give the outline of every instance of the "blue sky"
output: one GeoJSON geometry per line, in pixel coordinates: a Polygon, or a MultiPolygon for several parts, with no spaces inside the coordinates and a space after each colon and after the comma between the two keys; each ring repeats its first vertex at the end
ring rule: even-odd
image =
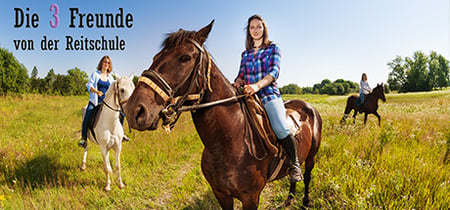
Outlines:
{"type": "Polygon", "coordinates": [[[180,28],[188,30],[198,30],[215,18],[214,27],[206,43],[207,48],[224,74],[230,81],[234,79],[238,71],[241,52],[244,50],[246,19],[256,13],[262,15],[266,21],[269,31],[269,38],[279,44],[282,54],[281,72],[278,81],[280,86],[293,83],[303,87],[319,83],[324,79],[342,79],[359,82],[362,72],[368,73],[369,83],[373,86],[377,83],[386,82],[390,69],[386,64],[397,56],[412,56],[415,51],[420,50],[427,54],[433,50],[450,60],[450,18],[449,14],[450,8],[448,0],[382,0],[372,1],[350,0],[336,0],[239,1],[235,0],[225,1],[196,0],[140,1],[73,0],[58,1],[0,0],[0,47],[8,49],[28,69],[29,75],[34,66],[38,67],[39,77],[44,77],[52,67],[56,73],[66,74],[67,70],[76,67],[90,74],[94,69],[103,55],[110,55],[116,72],[121,75],[138,74],[150,66],[153,57],[160,49],[161,43],[167,33],[176,31],[180,28]],[[69,28],[70,15],[69,8],[78,8],[80,13],[117,13],[119,8],[123,8],[124,14],[131,13],[133,17],[133,27],[108,29],[90,28],[69,28]],[[65,51],[66,35],[78,39],[82,36],[91,39],[100,39],[102,35],[107,39],[112,39],[116,36],[125,41],[125,51],[65,51]],[[14,28],[15,18],[14,8],[30,9],[29,13],[38,13],[40,25],[36,28],[14,28]],[[59,40],[58,51],[42,51],[39,46],[44,35],[49,39],[59,40]],[[16,50],[13,41],[19,39],[34,40],[34,50],[30,51],[16,50]],[[57,28],[50,28],[49,20],[53,20],[50,5],[54,3],[58,5],[60,22],[57,28]]]}

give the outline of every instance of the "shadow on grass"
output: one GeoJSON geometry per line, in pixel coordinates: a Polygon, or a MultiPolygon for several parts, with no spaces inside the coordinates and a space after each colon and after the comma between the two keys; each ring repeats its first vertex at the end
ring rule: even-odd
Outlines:
{"type": "Polygon", "coordinates": [[[446,150],[443,161],[444,164],[449,164],[450,162],[450,133],[447,134],[446,150]]]}
{"type": "Polygon", "coordinates": [[[57,163],[55,159],[46,155],[39,155],[19,166],[11,173],[7,179],[8,184],[15,185],[19,184],[19,186],[24,187],[30,187],[31,189],[47,187],[64,186],[64,182],[61,180],[65,180],[67,177],[64,172],[60,172],[65,170],[63,167],[57,163]]]}
{"type": "Polygon", "coordinates": [[[199,197],[195,197],[192,202],[182,209],[185,210],[190,210],[209,209],[220,209],[220,206],[213,193],[211,190],[208,190],[208,192],[199,197]]]}

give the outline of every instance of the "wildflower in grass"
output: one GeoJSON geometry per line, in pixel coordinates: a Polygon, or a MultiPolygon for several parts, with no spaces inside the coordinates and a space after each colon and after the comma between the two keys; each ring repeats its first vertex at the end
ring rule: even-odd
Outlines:
{"type": "Polygon", "coordinates": [[[1,196],[0,194],[0,207],[3,207],[4,205],[5,197],[6,196],[2,194],[1,196]]]}

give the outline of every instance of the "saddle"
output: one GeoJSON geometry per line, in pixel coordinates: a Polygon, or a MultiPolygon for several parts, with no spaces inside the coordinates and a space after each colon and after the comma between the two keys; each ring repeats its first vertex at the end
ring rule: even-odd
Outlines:
{"type": "Polygon", "coordinates": [[[247,132],[250,127],[252,132],[253,133],[248,132],[251,138],[246,139],[246,143],[248,148],[251,155],[258,159],[264,159],[268,155],[274,155],[278,153],[277,138],[271,126],[268,118],[264,108],[260,100],[254,95],[253,95],[244,99],[244,113],[246,114],[247,128],[247,132]],[[264,150],[264,156],[262,157],[258,156],[258,151],[256,151],[258,146],[264,150]]]}
{"type": "MultiPolygon", "coordinates": [[[[286,160],[285,154],[281,145],[277,142],[277,138],[271,126],[266,112],[259,98],[253,95],[244,99],[244,103],[243,110],[246,116],[246,131],[250,137],[244,140],[247,146],[249,153],[254,157],[260,161],[270,155],[274,157],[272,162],[270,163],[268,173],[268,182],[273,181],[278,175],[282,167],[286,160]]],[[[301,114],[292,109],[286,108],[286,115],[291,133],[295,136],[301,131],[299,119],[301,114]]]]}
{"type": "Polygon", "coordinates": [[[365,94],[364,97],[364,101],[362,104],[359,96],[358,96],[356,101],[355,102],[357,107],[360,109],[364,107],[366,107],[366,106],[368,102],[367,97],[368,99],[368,94],[365,94]]]}
{"type": "Polygon", "coordinates": [[[101,103],[94,107],[94,108],[91,112],[91,113],[88,120],[88,129],[91,133],[95,141],[97,141],[96,136],[94,130],[97,124],[99,116],[99,112],[100,114],[102,107],[103,109],[102,103],[101,103]]]}

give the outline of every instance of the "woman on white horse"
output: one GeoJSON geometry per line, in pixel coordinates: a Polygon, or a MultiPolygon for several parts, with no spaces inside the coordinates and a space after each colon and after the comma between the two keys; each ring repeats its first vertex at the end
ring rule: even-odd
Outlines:
{"type": "MultiPolygon", "coordinates": [[[[89,101],[84,118],[82,124],[82,135],[80,140],[78,144],[81,147],[86,148],[87,144],[87,135],[90,118],[92,111],[94,107],[103,102],[104,98],[105,98],[105,94],[109,87],[114,81],[114,79],[111,74],[113,69],[111,59],[109,56],[105,55],[101,59],[97,67],[97,70],[90,75],[87,85],[88,90],[89,94],[89,101]]],[[[123,126],[124,116],[125,114],[121,113],[121,117],[120,121],[123,126]]],[[[130,140],[125,134],[122,141],[128,141],[130,140]]]]}

